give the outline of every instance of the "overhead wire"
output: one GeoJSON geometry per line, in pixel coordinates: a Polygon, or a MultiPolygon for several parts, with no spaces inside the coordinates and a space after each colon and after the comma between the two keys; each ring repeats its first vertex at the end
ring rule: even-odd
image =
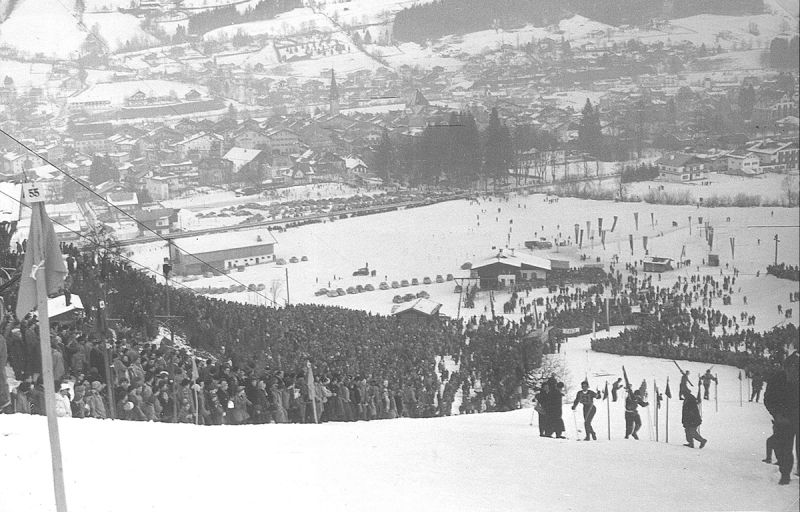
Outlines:
{"type": "MultiPolygon", "coordinates": [[[[60,226],[70,232],[87,241],[91,245],[98,249],[108,250],[108,247],[102,245],[98,242],[56,220],[51,219],[51,222],[60,226]]],[[[159,275],[158,271],[151,268],[121,253],[114,254],[114,256],[122,259],[142,269],[148,273],[159,275]]],[[[165,281],[172,284],[185,289],[193,293],[198,293],[194,289],[164,274],[165,281]]],[[[26,208],[33,209],[30,205],[25,203],[1,190],[0,191],[1,194],[13,200],[26,208]]],[[[265,296],[263,297],[276,304],[274,301],[265,296]]]]}
{"type": "MultiPolygon", "coordinates": [[[[168,244],[168,246],[173,246],[186,255],[193,258],[206,267],[224,276],[240,285],[247,286],[242,282],[219,269],[204,260],[195,254],[183,249],[175,243],[172,239],[166,238],[158,232],[138,220],[129,213],[123,210],[109,201],[90,187],[86,185],[81,181],[59,167],[50,162],[49,160],[26,145],[2,128],[0,128],[0,132],[5,135],[27,151],[63,174],[71,180],[98,198],[112,208],[131,220],[138,226],[150,232],[168,244]]],[[[255,293],[277,306],[276,302],[259,292],[253,292],[255,293]]]]}

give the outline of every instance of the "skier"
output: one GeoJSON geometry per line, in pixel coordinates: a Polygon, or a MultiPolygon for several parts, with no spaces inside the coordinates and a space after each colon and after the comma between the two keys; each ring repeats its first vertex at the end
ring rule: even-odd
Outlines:
{"type": "Polygon", "coordinates": [[[613,383],[611,392],[613,401],[616,402],[618,399],[617,393],[618,389],[623,388],[622,379],[623,378],[619,378],[613,383]]]}
{"type": "Polygon", "coordinates": [[[717,382],[717,378],[711,373],[709,368],[702,377],[701,375],[701,381],[704,389],[704,393],[703,400],[709,400],[709,390],[711,381],[717,382]]]}
{"type": "Polygon", "coordinates": [[[752,379],[752,391],[751,396],[749,401],[752,402],[755,398],[755,402],[758,403],[763,386],[764,382],[763,378],[760,372],[754,372],[752,379]]]}
{"type": "Polygon", "coordinates": [[[699,448],[702,449],[708,441],[698,433],[697,429],[702,422],[696,398],[690,394],[684,396],[682,415],[682,423],[684,427],[687,444],[683,445],[694,449],[694,439],[700,442],[699,448]]]}
{"type": "Polygon", "coordinates": [[[596,412],[596,408],[592,401],[599,398],[598,394],[595,391],[589,390],[589,384],[587,380],[584,380],[581,384],[581,390],[577,392],[573,403],[572,410],[574,411],[580,402],[583,406],[583,410],[585,433],[585,441],[589,441],[590,438],[596,441],[597,437],[592,425],[592,420],[596,412]]]}
{"type": "Polygon", "coordinates": [[[645,407],[649,405],[648,403],[643,401],[639,390],[633,391],[629,384],[626,388],[627,396],[625,403],[625,411],[626,433],[625,438],[627,439],[631,436],[637,440],[639,439],[637,433],[641,426],[642,425],[641,418],[638,412],[638,406],[645,407]]]}
{"type": "Polygon", "coordinates": [[[679,395],[679,399],[683,400],[685,395],[690,395],[689,386],[694,386],[689,380],[689,376],[690,372],[687,370],[684,372],[682,372],[682,376],[680,384],[679,395]]]}

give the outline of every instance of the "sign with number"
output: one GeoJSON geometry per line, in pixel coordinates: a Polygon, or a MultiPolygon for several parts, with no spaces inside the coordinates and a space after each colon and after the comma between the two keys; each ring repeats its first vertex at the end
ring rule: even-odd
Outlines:
{"type": "Polygon", "coordinates": [[[45,200],[45,191],[43,185],[38,183],[33,182],[31,183],[23,183],[23,199],[29,203],[42,202],[45,200]]]}

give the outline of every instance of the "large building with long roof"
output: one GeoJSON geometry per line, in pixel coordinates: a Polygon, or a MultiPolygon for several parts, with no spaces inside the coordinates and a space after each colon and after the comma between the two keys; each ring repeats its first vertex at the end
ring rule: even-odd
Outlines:
{"type": "Polygon", "coordinates": [[[207,272],[217,273],[221,271],[230,271],[236,268],[268,263],[275,261],[274,247],[277,241],[268,229],[248,231],[237,231],[196,236],[173,240],[170,246],[170,255],[174,272],[179,275],[203,274],[207,272]]]}

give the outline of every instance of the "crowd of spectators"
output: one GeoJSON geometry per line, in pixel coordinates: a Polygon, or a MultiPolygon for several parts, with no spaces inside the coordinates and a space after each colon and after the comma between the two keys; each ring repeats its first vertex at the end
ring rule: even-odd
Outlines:
{"type": "Polygon", "coordinates": [[[795,281],[800,281],[800,266],[796,265],[788,265],[784,263],[782,263],[775,265],[769,265],[767,268],[767,273],[775,276],[779,278],[795,281]]]}
{"type": "MultiPolygon", "coordinates": [[[[169,287],[171,318],[166,318],[167,287],[154,277],[110,256],[63,246],[69,272],[65,285],[68,294],[80,296],[84,309],[81,316],[52,322],[50,335],[57,396],[69,396],[70,408],[60,407],[61,414],[86,417],[209,424],[304,422],[317,421],[344,421],[449,415],[460,390],[463,413],[519,407],[527,376],[540,359],[539,338],[529,336],[529,324],[488,318],[418,323],[336,307],[294,304],[280,309],[227,302],[198,295],[185,288],[169,287]],[[458,371],[448,371],[444,356],[453,356],[458,371]],[[313,385],[307,381],[309,365],[314,375],[313,385]],[[178,342],[173,344],[168,332],[173,331],[178,342]]],[[[9,306],[0,327],[8,352],[8,362],[16,382],[9,411],[43,414],[44,407],[37,319],[35,313],[18,320],[9,306]]],[[[15,286],[2,291],[8,305],[15,303],[15,286]]],[[[6,257],[18,263],[22,257],[13,251],[6,257]]]]}

